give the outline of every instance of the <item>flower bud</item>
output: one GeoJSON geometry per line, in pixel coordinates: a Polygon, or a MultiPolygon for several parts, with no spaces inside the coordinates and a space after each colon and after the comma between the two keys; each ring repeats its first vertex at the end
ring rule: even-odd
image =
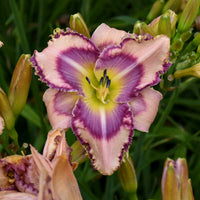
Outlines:
{"type": "Polygon", "coordinates": [[[198,13],[199,7],[199,0],[189,0],[184,9],[181,15],[178,26],[178,31],[182,33],[183,32],[187,31],[191,26],[195,19],[198,13]]]}
{"type": "Polygon", "coordinates": [[[169,38],[171,35],[171,26],[170,17],[166,15],[162,15],[159,21],[158,28],[158,33],[160,34],[164,34],[168,36],[169,38]]]}
{"type": "Polygon", "coordinates": [[[190,182],[188,178],[188,169],[187,164],[185,159],[178,158],[177,161],[174,161],[170,159],[167,159],[165,163],[162,178],[162,194],[163,200],[192,200],[193,195],[190,182]]]}
{"type": "Polygon", "coordinates": [[[159,15],[164,5],[164,0],[159,0],[155,1],[155,2],[152,7],[150,11],[147,16],[147,20],[150,21],[151,21],[159,15]]]}
{"type": "Polygon", "coordinates": [[[172,42],[171,50],[176,51],[181,51],[183,47],[184,43],[181,38],[174,40],[173,44],[172,42]]]}
{"type": "Polygon", "coordinates": [[[188,39],[189,41],[189,39],[192,35],[192,31],[193,29],[192,28],[187,31],[181,34],[181,38],[183,42],[186,42],[188,39]]]}
{"type": "Polygon", "coordinates": [[[174,10],[172,11],[177,12],[179,9],[181,5],[182,1],[183,0],[168,0],[163,9],[163,12],[167,11],[169,9],[174,10]]]}
{"type": "Polygon", "coordinates": [[[135,171],[133,163],[130,156],[127,153],[123,158],[122,162],[118,171],[119,177],[123,188],[125,192],[127,192],[129,194],[136,195],[137,187],[137,180],[135,171]]]}
{"type": "Polygon", "coordinates": [[[71,146],[72,150],[71,157],[72,155],[72,162],[76,162],[80,164],[81,163],[85,161],[88,157],[88,156],[85,149],[83,147],[80,142],[81,141],[76,140],[78,141],[74,142],[75,143],[71,146]]]}
{"type": "Polygon", "coordinates": [[[76,13],[76,14],[70,16],[70,22],[69,20],[70,28],[73,30],[77,31],[79,33],[84,35],[88,38],[90,38],[90,34],[87,26],[80,13],[76,13]]]}
{"type": "Polygon", "coordinates": [[[165,29],[167,28],[162,26],[165,26],[165,22],[166,23],[168,27],[169,25],[169,20],[170,22],[170,36],[172,37],[175,33],[176,29],[177,15],[171,10],[167,10],[164,14],[158,17],[151,22],[148,26],[151,27],[152,31],[157,35],[159,35],[161,31],[162,33],[165,32],[169,32],[169,31],[165,29]],[[162,21],[161,19],[162,17],[162,21]]]}
{"type": "Polygon", "coordinates": [[[174,74],[174,78],[179,79],[177,78],[181,78],[187,76],[194,76],[198,78],[200,78],[200,63],[197,64],[191,67],[181,70],[176,71],[174,74]]]}
{"type": "Polygon", "coordinates": [[[135,23],[134,27],[133,32],[139,35],[143,35],[147,33],[153,36],[155,36],[156,35],[153,30],[152,30],[150,26],[149,26],[144,22],[139,22],[139,21],[135,23]]]}
{"type": "Polygon", "coordinates": [[[13,111],[16,116],[20,113],[23,108],[25,104],[27,99],[31,81],[32,75],[32,70],[29,59],[31,55],[27,55],[23,54],[19,59],[15,68],[13,74],[10,86],[9,91],[8,97],[13,111]]]}
{"type": "Polygon", "coordinates": [[[0,87],[0,114],[3,118],[5,123],[6,128],[10,130],[14,128],[15,120],[14,114],[12,110],[11,106],[7,97],[3,90],[0,87]]]}

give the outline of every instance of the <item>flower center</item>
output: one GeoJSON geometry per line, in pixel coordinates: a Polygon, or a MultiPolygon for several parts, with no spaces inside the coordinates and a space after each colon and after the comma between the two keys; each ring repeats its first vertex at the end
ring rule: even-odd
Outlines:
{"type": "Polygon", "coordinates": [[[86,75],[86,79],[88,82],[92,87],[92,88],[96,90],[96,95],[99,100],[103,103],[105,104],[108,103],[109,100],[106,101],[106,98],[109,93],[109,89],[111,82],[111,81],[107,75],[107,69],[105,69],[103,73],[103,75],[100,79],[99,84],[100,85],[96,87],[93,83],[92,84],[90,80],[86,75]]]}

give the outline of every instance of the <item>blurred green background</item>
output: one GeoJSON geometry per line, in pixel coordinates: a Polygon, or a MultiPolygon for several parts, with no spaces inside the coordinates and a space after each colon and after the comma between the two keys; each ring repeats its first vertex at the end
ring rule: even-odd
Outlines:
{"type": "MultiPolygon", "coordinates": [[[[40,51],[46,46],[53,29],[57,27],[64,28],[68,26],[69,19],[70,15],[80,12],[85,20],[91,32],[100,24],[104,22],[113,27],[132,32],[134,23],[138,20],[145,21],[147,15],[154,1],[152,0],[117,0],[113,1],[105,0],[59,0],[55,1],[51,0],[0,0],[0,41],[3,41],[4,45],[0,50],[0,86],[7,93],[13,70],[19,57],[23,53],[33,54],[34,49],[40,51]]],[[[177,91],[168,92],[162,91],[164,97],[161,103],[158,115],[148,134],[143,133],[136,131],[130,150],[130,154],[134,162],[136,170],[138,182],[138,196],[139,200],[154,199],[161,200],[161,179],[164,162],[167,157],[174,159],[181,157],[186,157],[189,165],[189,176],[192,180],[193,187],[195,198],[199,200],[200,194],[199,186],[200,184],[200,135],[200,81],[197,79],[192,79],[189,84],[177,91]]],[[[42,96],[47,86],[36,80],[39,77],[33,76],[29,97],[27,103],[16,124],[16,129],[19,134],[19,141],[21,145],[24,143],[31,143],[41,152],[45,142],[47,133],[50,129],[44,105],[42,101],[42,96]]],[[[92,168],[89,160],[79,166],[75,173],[79,183],[82,195],[84,200],[109,200],[114,199],[127,200],[127,195],[123,190],[120,183],[117,172],[110,176],[106,177],[101,175],[92,168]]],[[[71,145],[76,139],[70,130],[68,131],[67,136],[68,143],[71,145]]]]}

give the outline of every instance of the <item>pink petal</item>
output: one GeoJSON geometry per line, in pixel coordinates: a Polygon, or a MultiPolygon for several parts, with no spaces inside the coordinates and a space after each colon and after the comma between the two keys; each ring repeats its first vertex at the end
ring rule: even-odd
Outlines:
{"type": "Polygon", "coordinates": [[[0,116],[0,136],[3,132],[4,126],[5,126],[3,118],[0,116]]]}
{"type": "Polygon", "coordinates": [[[72,110],[74,107],[76,102],[79,97],[73,92],[62,92],[58,91],[55,89],[47,89],[45,93],[44,92],[43,100],[45,103],[48,115],[48,118],[50,122],[53,129],[62,128],[60,129],[65,129],[70,127],[71,120],[72,114],[72,110]]]}
{"type": "Polygon", "coordinates": [[[73,32],[68,30],[68,31],[59,33],[61,34],[49,41],[48,46],[40,53],[36,51],[31,59],[32,63],[36,70],[36,73],[40,76],[42,81],[47,83],[48,86],[58,89],[66,91],[74,91],[78,92],[83,95],[82,88],[81,84],[93,69],[97,58],[99,54],[99,52],[91,41],[82,35],[73,32]]]}
{"type": "Polygon", "coordinates": [[[66,155],[62,154],[56,158],[56,161],[52,176],[52,192],[55,199],[64,200],[68,199],[71,200],[80,200],[82,199],[77,181],[76,180],[75,176],[74,176],[72,167],[66,155]]]}
{"type": "Polygon", "coordinates": [[[89,105],[87,101],[79,100],[73,112],[74,116],[72,119],[72,129],[83,145],[85,145],[88,152],[92,160],[93,166],[103,174],[108,175],[112,174],[119,166],[124,150],[127,150],[132,138],[133,132],[133,126],[132,115],[127,104],[113,104],[115,103],[102,104],[98,106],[93,107],[92,103],[89,105]]]}
{"type": "Polygon", "coordinates": [[[153,89],[148,87],[140,92],[138,96],[136,97],[129,103],[132,109],[132,110],[134,118],[133,124],[134,122],[134,128],[144,132],[148,132],[149,130],[149,128],[153,121],[157,113],[159,105],[159,103],[162,98],[162,94],[159,92],[153,89]]]}
{"type": "Polygon", "coordinates": [[[140,90],[148,86],[155,85],[160,81],[159,74],[166,72],[166,61],[169,56],[169,52],[170,42],[168,37],[164,36],[159,36],[154,39],[148,40],[143,40],[140,42],[133,40],[135,39],[128,38],[123,41],[120,47],[111,47],[104,49],[99,58],[96,64],[95,70],[95,74],[98,80],[102,75],[104,70],[107,69],[107,74],[111,80],[110,92],[111,92],[110,96],[114,96],[116,102],[127,102],[132,100],[137,94],[140,90]]]}
{"type": "Polygon", "coordinates": [[[106,46],[113,45],[119,45],[121,43],[123,36],[125,36],[127,33],[125,31],[114,29],[116,28],[111,28],[105,24],[104,23],[97,27],[97,28],[94,32],[92,36],[91,40],[100,50],[101,52],[106,46]]]}
{"type": "Polygon", "coordinates": [[[3,200],[37,200],[38,198],[34,195],[27,193],[20,192],[8,191],[0,191],[0,199],[3,200]]]}

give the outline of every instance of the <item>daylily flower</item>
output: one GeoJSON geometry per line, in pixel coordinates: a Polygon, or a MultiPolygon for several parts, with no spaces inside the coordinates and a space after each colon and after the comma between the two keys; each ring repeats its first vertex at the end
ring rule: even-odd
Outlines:
{"type": "Polygon", "coordinates": [[[4,126],[5,126],[3,118],[0,116],[0,136],[3,132],[4,126]]]}
{"type": "Polygon", "coordinates": [[[160,82],[159,74],[164,73],[170,64],[168,63],[170,42],[168,37],[164,36],[159,36],[154,38],[150,35],[138,36],[134,34],[128,34],[124,31],[111,28],[102,23],[95,31],[90,39],[78,33],[67,28],[66,31],[62,30],[53,35],[46,48],[40,53],[36,51],[31,59],[36,72],[45,83],[51,88],[46,91],[43,98],[46,105],[49,118],[51,125],[55,128],[59,127],[65,129],[71,126],[73,131],[77,137],[86,148],[92,160],[93,166],[103,174],[112,174],[119,166],[124,151],[127,151],[132,139],[134,128],[147,132],[156,115],[162,95],[150,87],[160,82]]]}
{"type": "Polygon", "coordinates": [[[70,162],[70,156],[71,150],[66,143],[65,134],[60,132],[59,130],[49,132],[47,141],[42,155],[37,152],[34,147],[31,146],[31,155],[23,156],[16,155],[7,157],[0,160],[0,199],[3,200],[25,199],[36,200],[36,199],[43,200],[48,200],[52,199],[59,200],[64,200],[68,199],[73,200],[80,200],[82,199],[77,182],[73,173],[73,171],[76,167],[76,164],[70,162]]]}

